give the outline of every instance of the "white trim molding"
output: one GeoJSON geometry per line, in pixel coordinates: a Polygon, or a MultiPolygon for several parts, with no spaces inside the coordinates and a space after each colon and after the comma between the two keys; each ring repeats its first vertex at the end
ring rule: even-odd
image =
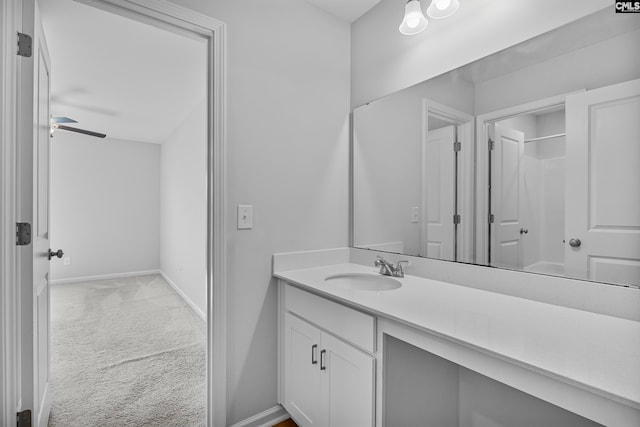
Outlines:
{"type": "Polygon", "coordinates": [[[290,416],[283,407],[279,405],[275,405],[275,406],[251,417],[234,424],[229,427],[271,427],[280,422],[287,420],[290,416]]]}
{"type": "MultiPolygon", "coordinates": [[[[207,395],[207,425],[213,427],[226,427],[227,393],[226,352],[227,345],[226,284],[227,273],[225,225],[226,181],[226,25],[221,21],[176,5],[166,0],[76,0],[82,3],[189,36],[203,38],[207,41],[208,149],[208,165],[207,270],[207,395]]],[[[0,5],[2,40],[0,47],[0,106],[0,164],[1,168],[0,199],[2,206],[0,217],[1,254],[0,259],[0,325],[1,329],[0,370],[0,425],[11,425],[15,423],[15,408],[19,406],[20,382],[17,376],[20,371],[20,360],[12,355],[17,346],[10,341],[19,337],[20,326],[18,315],[5,308],[20,307],[19,294],[21,284],[16,280],[19,260],[11,243],[15,234],[15,216],[19,195],[16,189],[18,174],[15,159],[17,147],[17,119],[16,106],[20,101],[15,91],[19,77],[19,63],[15,55],[15,35],[21,20],[21,3],[16,0],[6,0],[0,5]],[[7,376],[9,372],[16,380],[15,385],[7,376]]]]}
{"type": "Polygon", "coordinates": [[[17,98],[18,76],[18,58],[16,54],[16,33],[20,30],[21,14],[21,3],[16,0],[7,0],[0,3],[0,39],[2,43],[0,47],[0,425],[15,425],[17,411],[21,407],[20,395],[20,344],[19,313],[20,301],[17,271],[17,256],[15,242],[15,230],[17,218],[17,98]]]}
{"type": "Polygon", "coordinates": [[[160,270],[148,270],[144,271],[98,275],[59,279],[54,279],[49,282],[52,286],[56,285],[80,283],[123,278],[144,276],[157,275],[162,277],[172,289],[202,320],[206,322],[206,313],[201,310],[184,292],[166,273],[160,270]]]}
{"type": "Polygon", "coordinates": [[[161,271],[159,273],[162,277],[173,290],[173,291],[177,293],[181,298],[201,319],[206,322],[207,317],[205,312],[202,311],[186,294],[165,272],[161,271]]]}
{"type": "Polygon", "coordinates": [[[145,271],[130,272],[118,273],[106,274],[102,275],[86,276],[69,278],[55,279],[50,280],[50,285],[55,285],[85,282],[103,280],[116,279],[123,278],[140,276],[157,275],[161,274],[161,270],[147,270],[145,271]]]}

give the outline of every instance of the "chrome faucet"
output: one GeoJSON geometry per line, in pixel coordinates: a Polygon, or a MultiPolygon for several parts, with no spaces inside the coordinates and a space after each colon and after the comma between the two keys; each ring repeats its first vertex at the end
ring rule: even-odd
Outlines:
{"type": "Polygon", "coordinates": [[[374,262],[374,266],[380,268],[379,273],[383,275],[402,278],[404,275],[402,264],[409,264],[409,261],[403,260],[399,261],[395,266],[391,263],[388,262],[378,255],[377,258],[374,262]]]}

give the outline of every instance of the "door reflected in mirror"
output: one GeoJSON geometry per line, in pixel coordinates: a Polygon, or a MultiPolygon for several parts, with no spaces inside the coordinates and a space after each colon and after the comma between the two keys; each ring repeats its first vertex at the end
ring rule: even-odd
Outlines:
{"type": "Polygon", "coordinates": [[[353,242],[356,247],[625,285],[640,285],[640,145],[640,55],[634,47],[640,38],[640,19],[612,13],[608,8],[526,42],[362,106],[353,110],[353,242]]]}
{"type": "Polygon", "coordinates": [[[546,273],[564,274],[565,196],[565,114],[564,105],[537,112],[527,113],[489,124],[493,145],[489,161],[491,165],[489,211],[493,213],[493,220],[490,224],[490,242],[489,265],[546,273]]]}

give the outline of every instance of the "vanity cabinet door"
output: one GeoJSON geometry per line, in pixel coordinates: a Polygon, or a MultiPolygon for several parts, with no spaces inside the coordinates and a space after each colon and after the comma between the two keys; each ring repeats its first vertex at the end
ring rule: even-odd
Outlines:
{"type": "Polygon", "coordinates": [[[374,426],[374,358],[365,353],[324,332],[322,336],[321,372],[321,379],[322,395],[326,412],[322,413],[328,418],[320,425],[330,427],[355,426],[368,427],[374,426]]]}
{"type": "Polygon", "coordinates": [[[283,294],[288,298],[282,307],[281,352],[280,360],[282,372],[281,404],[300,427],[373,427],[375,423],[374,407],[375,397],[375,359],[366,349],[373,351],[374,322],[372,317],[335,303],[293,288],[286,287],[283,294]]]}
{"type": "Polygon", "coordinates": [[[321,338],[321,332],[315,327],[293,315],[288,312],[285,316],[284,335],[284,401],[283,405],[300,427],[315,426],[323,425],[321,420],[322,414],[321,383],[320,385],[321,374],[319,362],[321,338]]]}

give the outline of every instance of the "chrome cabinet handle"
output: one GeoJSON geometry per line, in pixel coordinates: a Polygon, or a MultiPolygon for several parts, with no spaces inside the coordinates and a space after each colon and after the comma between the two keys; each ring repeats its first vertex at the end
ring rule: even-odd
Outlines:
{"type": "Polygon", "coordinates": [[[520,234],[528,234],[528,229],[524,228],[521,228],[520,230],[520,234]]]}
{"type": "Polygon", "coordinates": [[[581,246],[581,240],[577,238],[573,238],[569,240],[569,245],[576,248],[581,246]]]}
{"type": "Polygon", "coordinates": [[[312,354],[311,359],[312,359],[311,363],[313,364],[317,364],[318,363],[317,358],[317,351],[318,345],[316,344],[315,343],[312,347],[312,354]]]}
{"type": "Polygon", "coordinates": [[[322,349],[320,353],[320,370],[326,370],[325,359],[326,350],[322,349]]]}

